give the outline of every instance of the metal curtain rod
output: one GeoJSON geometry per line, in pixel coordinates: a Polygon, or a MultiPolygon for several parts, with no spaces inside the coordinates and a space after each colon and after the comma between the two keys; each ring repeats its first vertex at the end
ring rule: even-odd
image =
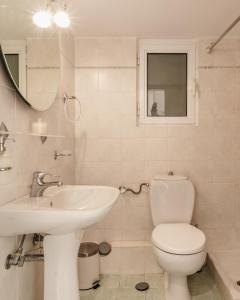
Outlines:
{"type": "Polygon", "coordinates": [[[209,54],[211,53],[214,48],[225,36],[240,20],[240,16],[228,27],[216,41],[212,43],[211,44],[210,46],[206,48],[206,52],[209,54]]]}

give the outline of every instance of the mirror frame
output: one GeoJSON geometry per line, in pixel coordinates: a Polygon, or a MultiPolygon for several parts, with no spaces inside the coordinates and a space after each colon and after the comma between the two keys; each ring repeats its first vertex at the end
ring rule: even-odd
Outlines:
{"type": "Polygon", "coordinates": [[[13,77],[12,76],[10,69],[9,69],[7,61],[2,49],[1,42],[0,45],[0,58],[1,62],[3,65],[5,70],[8,75],[12,85],[13,85],[18,95],[24,102],[26,104],[33,109],[35,108],[27,101],[26,97],[24,97],[19,88],[16,84],[16,83],[13,77]]]}

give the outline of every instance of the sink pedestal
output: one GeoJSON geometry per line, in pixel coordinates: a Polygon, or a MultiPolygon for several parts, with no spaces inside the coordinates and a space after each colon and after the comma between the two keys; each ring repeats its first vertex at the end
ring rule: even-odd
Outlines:
{"type": "Polygon", "coordinates": [[[44,300],[79,300],[78,275],[77,260],[78,256],[78,252],[81,239],[82,233],[77,237],[77,234],[73,233],[63,235],[49,235],[45,236],[44,241],[44,300]]]}

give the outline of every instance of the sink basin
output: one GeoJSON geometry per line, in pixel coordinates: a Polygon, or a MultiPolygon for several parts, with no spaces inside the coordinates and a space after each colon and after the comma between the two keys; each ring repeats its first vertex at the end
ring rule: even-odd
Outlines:
{"type": "Polygon", "coordinates": [[[0,236],[7,236],[40,232],[50,234],[64,234],[76,231],[76,230],[83,229],[93,224],[102,220],[110,210],[119,196],[119,190],[113,187],[97,186],[63,186],[61,187],[51,187],[46,190],[43,197],[36,197],[32,198],[27,196],[0,207],[0,236]]]}
{"type": "Polygon", "coordinates": [[[84,229],[102,220],[112,208],[116,201],[119,195],[119,190],[113,187],[97,186],[63,186],[61,187],[52,187],[47,189],[42,197],[30,198],[32,197],[23,197],[0,207],[0,236],[10,236],[22,234],[39,233],[43,233],[47,234],[44,239],[44,300],[79,300],[77,259],[79,247],[84,229]]]}

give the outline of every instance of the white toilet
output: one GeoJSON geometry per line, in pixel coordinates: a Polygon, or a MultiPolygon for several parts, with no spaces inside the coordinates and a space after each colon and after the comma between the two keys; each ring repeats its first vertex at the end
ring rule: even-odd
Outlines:
{"type": "Polygon", "coordinates": [[[168,275],[168,282],[166,290],[166,300],[190,300],[191,298],[187,283],[187,275],[193,274],[202,268],[206,258],[206,238],[203,232],[190,224],[193,212],[195,194],[192,182],[184,176],[170,175],[163,175],[154,177],[151,183],[151,208],[153,221],[155,228],[152,233],[152,239],[153,249],[157,262],[168,275]]]}

